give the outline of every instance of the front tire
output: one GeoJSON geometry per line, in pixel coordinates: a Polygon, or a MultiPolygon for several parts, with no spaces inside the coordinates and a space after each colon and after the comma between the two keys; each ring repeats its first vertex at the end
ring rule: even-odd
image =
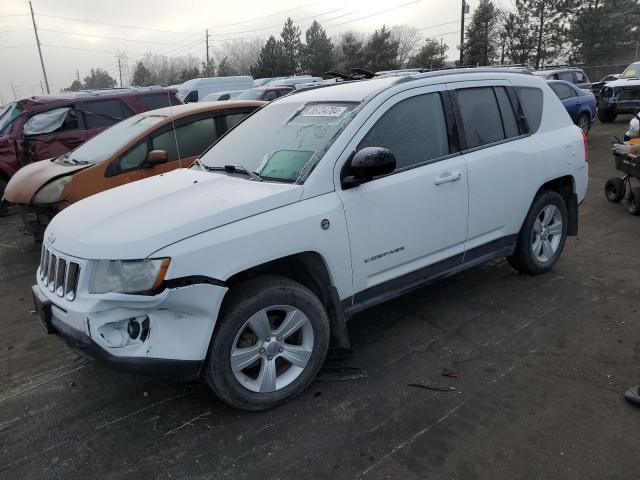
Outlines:
{"type": "Polygon", "coordinates": [[[599,108],[598,111],[598,119],[603,123],[608,123],[612,122],[616,119],[617,115],[617,113],[616,112],[609,109],[605,109],[599,108]]]}
{"type": "Polygon", "coordinates": [[[564,199],[558,192],[548,190],[542,192],[535,198],[519,233],[515,253],[507,258],[509,264],[515,269],[522,273],[533,275],[541,274],[551,270],[561,255],[566,240],[568,220],[568,210],[564,199]]]}
{"type": "Polygon", "coordinates": [[[230,405],[244,410],[265,410],[285,402],[299,394],[313,381],[325,360],[329,343],[329,320],[323,305],[315,294],[301,284],[283,277],[273,276],[260,276],[239,284],[230,291],[221,311],[219,322],[213,335],[203,377],[219,398],[230,405]]]}
{"type": "Polygon", "coordinates": [[[636,187],[631,189],[629,197],[627,201],[627,209],[630,214],[636,216],[640,216],[640,188],[636,187]]]}

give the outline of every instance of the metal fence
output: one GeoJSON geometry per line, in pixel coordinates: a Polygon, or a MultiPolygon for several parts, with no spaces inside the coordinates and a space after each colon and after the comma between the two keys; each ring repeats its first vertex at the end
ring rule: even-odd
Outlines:
{"type": "Polygon", "coordinates": [[[587,66],[581,66],[581,67],[589,79],[593,82],[599,81],[603,78],[608,75],[617,73],[621,73],[627,68],[628,64],[613,64],[611,65],[587,66]]]}

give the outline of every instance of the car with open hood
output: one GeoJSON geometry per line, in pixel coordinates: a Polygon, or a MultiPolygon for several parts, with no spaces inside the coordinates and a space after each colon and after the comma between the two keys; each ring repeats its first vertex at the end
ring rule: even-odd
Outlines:
{"type": "Polygon", "coordinates": [[[129,118],[109,128],[77,148],[58,157],[33,163],[19,170],[8,183],[4,196],[6,201],[16,205],[28,232],[40,238],[51,218],[62,209],[86,197],[114,187],[173,170],[180,167],[189,167],[194,159],[226,132],[263,104],[255,101],[223,101],[172,106],[149,111],[129,118]]]}
{"type": "Polygon", "coordinates": [[[640,108],[640,62],[634,62],[625,69],[618,79],[606,83],[600,90],[598,108],[598,119],[604,123],[613,122],[616,118],[618,114],[635,114],[640,108]]]}
{"type": "Polygon", "coordinates": [[[538,275],[550,271],[561,256],[567,235],[577,235],[578,207],[585,197],[587,185],[586,138],[544,80],[515,69],[481,68],[446,70],[344,82],[296,91],[264,106],[223,137],[189,167],[96,194],[70,206],[55,217],[45,231],[41,260],[32,290],[38,316],[49,333],[56,333],[79,352],[118,368],[186,379],[203,379],[222,400],[240,409],[259,410],[276,406],[302,392],[312,382],[324,362],[329,346],[349,348],[345,319],[372,306],[433,281],[490,260],[506,257],[516,271],[538,275]]]}

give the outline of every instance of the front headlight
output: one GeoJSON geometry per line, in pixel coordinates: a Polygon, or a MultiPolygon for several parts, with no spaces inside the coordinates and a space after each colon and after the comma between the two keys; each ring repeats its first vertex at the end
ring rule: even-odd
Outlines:
{"type": "Polygon", "coordinates": [[[68,174],[67,176],[54,180],[44,186],[39,190],[37,192],[32,199],[32,204],[48,204],[58,202],[66,185],[68,185],[72,180],[72,176],[68,174]]]}
{"type": "Polygon", "coordinates": [[[88,293],[99,294],[114,292],[121,293],[147,293],[158,288],[162,283],[170,263],[170,258],[131,260],[95,260],[88,293]]]}

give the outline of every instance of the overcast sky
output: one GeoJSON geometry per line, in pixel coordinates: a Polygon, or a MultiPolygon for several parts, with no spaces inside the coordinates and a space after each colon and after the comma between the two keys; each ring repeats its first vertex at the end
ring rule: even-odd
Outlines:
{"type": "MultiPolygon", "coordinates": [[[[78,70],[82,79],[93,66],[105,69],[117,79],[117,51],[124,50],[132,63],[146,52],[181,55],[191,54],[200,58],[205,56],[204,31],[208,28],[214,45],[224,39],[265,37],[278,34],[285,19],[290,16],[303,30],[316,18],[332,37],[347,30],[370,32],[382,25],[407,24],[420,28],[424,36],[442,37],[449,46],[449,58],[458,58],[460,0],[326,0],[318,1],[270,0],[218,1],[192,0],[112,0],[108,2],[93,0],[34,0],[33,4],[52,94],[71,84],[78,70]]],[[[0,0],[0,104],[13,100],[12,83],[18,98],[42,93],[40,83],[43,79],[27,0],[0,0]]],[[[496,0],[497,5],[505,7],[511,6],[511,0],[496,0]]],[[[473,10],[479,0],[467,0],[473,10]]]]}

